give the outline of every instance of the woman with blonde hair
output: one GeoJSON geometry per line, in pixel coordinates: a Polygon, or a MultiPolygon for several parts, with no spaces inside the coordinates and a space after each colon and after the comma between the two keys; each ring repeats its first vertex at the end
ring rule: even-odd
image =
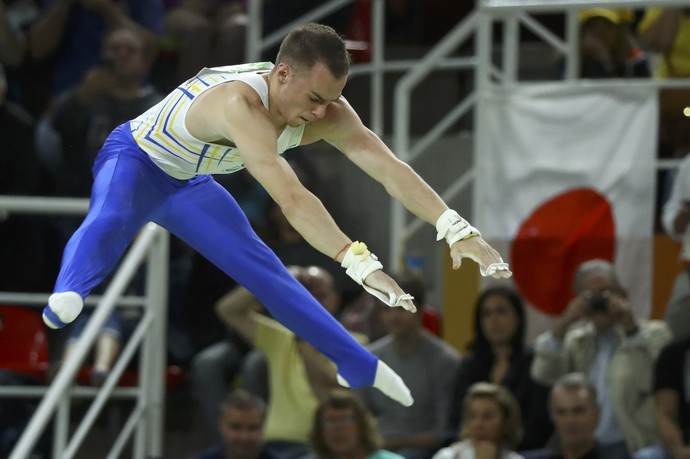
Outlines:
{"type": "Polygon", "coordinates": [[[383,448],[383,440],[379,432],[377,421],[354,392],[346,389],[337,388],[331,391],[320,404],[315,413],[313,428],[310,439],[313,456],[308,456],[302,459],[405,459],[401,456],[383,448]]]}
{"type": "Polygon", "coordinates": [[[522,434],[520,408],[514,396],[502,386],[484,382],[472,384],[463,400],[462,409],[462,424],[460,434],[460,441],[440,450],[434,455],[433,459],[525,459],[513,450],[518,443],[522,434]]]}

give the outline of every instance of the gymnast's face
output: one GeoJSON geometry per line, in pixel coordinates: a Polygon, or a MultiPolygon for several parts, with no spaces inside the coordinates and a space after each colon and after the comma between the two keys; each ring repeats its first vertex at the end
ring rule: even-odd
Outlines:
{"type": "Polygon", "coordinates": [[[277,105],[277,110],[290,126],[297,126],[304,125],[324,117],[328,107],[331,103],[339,99],[346,83],[346,76],[339,79],[335,78],[324,64],[318,63],[308,70],[298,69],[285,63],[281,63],[276,67],[274,76],[277,82],[277,90],[272,101],[277,105]]]}

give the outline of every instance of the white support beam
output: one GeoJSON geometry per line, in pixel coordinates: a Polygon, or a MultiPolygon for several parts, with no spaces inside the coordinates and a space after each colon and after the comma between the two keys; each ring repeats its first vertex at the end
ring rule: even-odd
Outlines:
{"type": "MultiPolygon", "coordinates": [[[[650,1],[636,0],[607,0],[603,1],[599,0],[480,0],[479,8],[484,10],[491,9],[495,13],[499,11],[521,11],[525,12],[544,11],[561,12],[565,10],[578,9],[593,7],[628,8],[644,8],[650,6],[650,1]]],[[[654,6],[679,7],[688,7],[688,0],[658,0],[654,2],[654,6]]]]}

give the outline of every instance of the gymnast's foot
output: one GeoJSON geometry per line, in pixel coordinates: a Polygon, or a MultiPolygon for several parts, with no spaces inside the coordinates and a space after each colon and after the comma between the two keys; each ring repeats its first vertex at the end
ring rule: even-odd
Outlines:
{"type": "Polygon", "coordinates": [[[47,326],[54,329],[58,329],[73,321],[79,315],[83,308],[83,300],[77,292],[70,291],[51,294],[49,298],[48,304],[43,310],[43,320],[47,326]]]}
{"type": "MultiPolygon", "coordinates": [[[[373,386],[380,390],[386,395],[406,407],[413,405],[413,398],[408,388],[400,376],[396,373],[384,362],[379,359],[377,367],[375,378],[373,386]]],[[[350,387],[349,383],[339,374],[337,374],[337,379],[340,384],[346,387],[350,387]]]]}
{"type": "Polygon", "coordinates": [[[400,376],[395,372],[384,362],[379,359],[375,379],[373,386],[377,388],[394,400],[407,407],[413,405],[413,398],[408,387],[406,385],[400,376]]]}

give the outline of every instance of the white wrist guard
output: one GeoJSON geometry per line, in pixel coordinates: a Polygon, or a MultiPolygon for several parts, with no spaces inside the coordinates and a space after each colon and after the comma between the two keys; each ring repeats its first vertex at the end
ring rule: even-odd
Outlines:
{"type": "Polygon", "coordinates": [[[451,246],[458,241],[481,235],[479,231],[472,226],[455,211],[450,209],[448,209],[439,217],[436,223],[437,237],[437,241],[445,238],[449,246],[451,246]]]}
{"type": "Polygon", "coordinates": [[[346,273],[356,282],[360,285],[363,285],[364,281],[368,275],[375,271],[383,269],[383,267],[376,256],[368,250],[366,244],[356,241],[350,245],[342,261],[341,266],[346,269],[346,273]]]}
{"type": "Polygon", "coordinates": [[[369,293],[379,299],[390,307],[402,307],[413,312],[416,310],[411,301],[415,298],[412,295],[405,293],[399,296],[393,292],[389,292],[381,291],[364,283],[364,280],[372,273],[383,268],[377,257],[368,250],[366,244],[357,241],[352,243],[346,252],[341,265],[342,267],[346,268],[346,273],[369,293]],[[406,304],[406,300],[410,302],[406,304]]]}

